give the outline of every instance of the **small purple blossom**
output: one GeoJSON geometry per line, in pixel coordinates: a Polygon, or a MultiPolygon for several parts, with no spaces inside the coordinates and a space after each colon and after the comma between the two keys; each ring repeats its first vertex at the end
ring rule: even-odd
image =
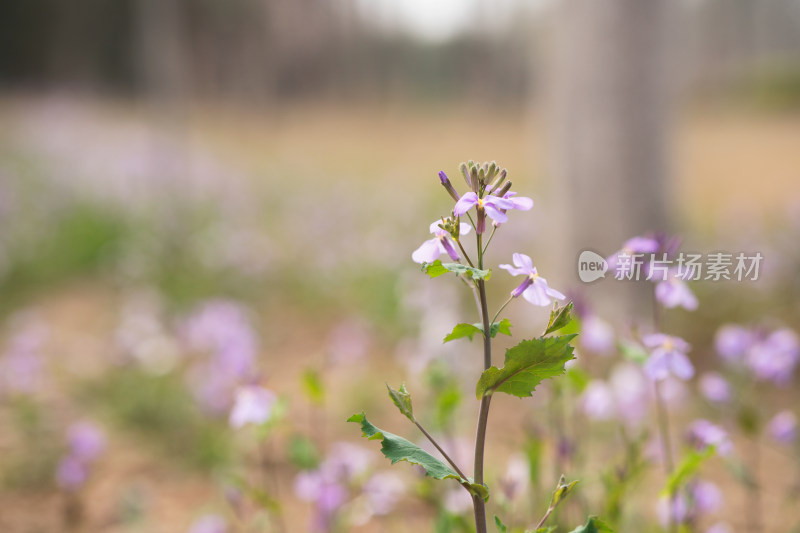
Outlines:
{"type": "Polygon", "coordinates": [[[688,439],[699,449],[703,449],[710,446],[714,446],[718,454],[722,456],[729,455],[733,450],[733,444],[727,432],[719,426],[714,424],[707,420],[703,419],[698,419],[691,423],[688,429],[688,439]]]}
{"type": "Polygon", "coordinates": [[[748,366],[754,373],[757,379],[764,381],[770,381],[778,385],[784,385],[791,381],[794,370],[800,360],[800,343],[796,334],[787,328],[774,331],[767,338],[752,345],[746,355],[746,362],[748,366]]]}
{"type": "Polygon", "coordinates": [[[476,229],[477,233],[482,234],[485,228],[485,220],[484,213],[494,221],[500,224],[507,222],[508,218],[506,211],[510,209],[514,209],[515,204],[511,200],[491,195],[480,198],[476,193],[471,191],[463,195],[454,206],[453,214],[458,217],[462,216],[469,211],[472,207],[476,207],[478,211],[478,220],[476,229]]]}
{"type": "Polygon", "coordinates": [[[512,257],[514,266],[502,263],[499,267],[506,270],[514,276],[521,275],[526,276],[526,280],[511,292],[511,296],[516,298],[522,295],[526,300],[535,305],[542,306],[549,306],[551,302],[550,298],[561,300],[566,299],[565,295],[556,290],[549,287],[546,280],[538,275],[537,269],[533,266],[531,258],[524,254],[514,253],[512,257]]]}
{"type": "Polygon", "coordinates": [[[600,355],[608,355],[613,351],[615,341],[613,328],[606,322],[593,314],[589,314],[582,319],[581,324],[581,335],[577,338],[581,346],[591,352],[600,355]]]}
{"type": "Polygon", "coordinates": [[[607,383],[601,380],[592,380],[586,387],[580,397],[580,404],[583,412],[590,419],[603,421],[613,419],[616,415],[616,403],[612,389],[607,383]]]}
{"type": "Polygon", "coordinates": [[[689,485],[689,492],[692,502],[692,508],[694,516],[711,514],[721,509],[723,505],[724,499],[721,491],[717,485],[711,482],[703,480],[697,480],[689,485]]]}
{"type": "Polygon", "coordinates": [[[240,387],[237,391],[234,405],[231,411],[229,420],[230,424],[233,428],[240,428],[248,424],[260,425],[265,423],[270,420],[273,414],[273,409],[277,399],[273,392],[260,386],[251,385],[240,387]]]}
{"type": "Polygon", "coordinates": [[[188,533],[227,533],[228,527],[226,520],[221,516],[214,514],[207,514],[196,519],[189,528],[188,533]]]}
{"type": "Polygon", "coordinates": [[[705,533],[732,533],[731,528],[727,524],[722,522],[719,522],[714,524],[707,529],[705,533]]]}
{"type": "Polygon", "coordinates": [[[741,361],[756,339],[754,334],[749,329],[736,325],[725,325],[718,329],[715,335],[715,348],[719,356],[727,362],[731,363],[741,361]]]}
{"type": "Polygon", "coordinates": [[[505,474],[499,481],[499,485],[502,493],[507,501],[513,501],[527,490],[530,480],[530,464],[523,454],[515,454],[509,460],[505,474]]]}
{"type": "Polygon", "coordinates": [[[770,421],[767,426],[767,431],[771,438],[777,442],[784,444],[790,444],[796,440],[798,429],[798,424],[796,415],[792,411],[784,410],[775,415],[770,421]]]}
{"type": "Polygon", "coordinates": [[[87,421],[78,422],[70,426],[67,431],[67,441],[71,456],[85,462],[93,461],[103,452],[106,446],[106,438],[104,433],[99,427],[92,423],[87,421]]]}
{"type": "Polygon", "coordinates": [[[655,239],[647,237],[637,236],[628,240],[623,244],[622,248],[613,254],[606,258],[609,271],[614,271],[618,265],[620,256],[631,256],[635,254],[639,254],[654,253],[658,251],[660,246],[659,242],[655,239]]]}
{"type": "Polygon", "coordinates": [[[659,333],[646,335],[642,340],[645,346],[650,349],[650,356],[644,366],[645,373],[653,380],[660,381],[672,374],[681,379],[688,380],[694,375],[694,367],[686,354],[691,346],[681,338],[659,333]]]}
{"type": "Polygon", "coordinates": [[[674,271],[668,273],[666,279],[657,282],[655,289],[655,296],[658,302],[667,308],[682,307],[687,310],[692,311],[697,309],[698,305],[697,299],[681,276],[674,271]]]}
{"type": "Polygon", "coordinates": [[[376,515],[385,515],[391,512],[397,504],[405,491],[405,485],[401,478],[397,475],[389,472],[378,472],[371,477],[363,486],[363,490],[367,500],[371,514],[376,515]]]}
{"type": "Polygon", "coordinates": [[[730,401],[731,395],[730,385],[719,373],[713,372],[709,372],[704,374],[700,377],[699,384],[700,390],[703,396],[711,402],[716,403],[726,403],[730,401]]]}
{"type": "MultiPolygon", "coordinates": [[[[426,241],[412,253],[412,260],[417,263],[431,263],[438,259],[440,255],[447,254],[454,261],[458,261],[459,257],[450,234],[440,227],[441,220],[433,222],[430,226],[430,232],[436,236],[426,241]]],[[[460,222],[459,229],[460,236],[468,234],[470,230],[470,225],[460,222]]]]}
{"type": "Polygon", "coordinates": [[[78,458],[71,455],[66,455],[59,463],[56,470],[56,482],[62,489],[69,490],[76,490],[82,486],[86,481],[88,477],[88,468],[86,464],[78,458]]]}

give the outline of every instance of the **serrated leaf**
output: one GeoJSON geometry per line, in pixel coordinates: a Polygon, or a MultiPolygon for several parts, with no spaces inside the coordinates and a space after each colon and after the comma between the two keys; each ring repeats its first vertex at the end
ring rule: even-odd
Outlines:
{"type": "MultiPolygon", "coordinates": [[[[511,336],[511,332],[510,330],[511,326],[511,322],[509,320],[504,318],[499,322],[495,322],[491,324],[490,329],[491,337],[494,338],[498,333],[504,335],[511,336]]],[[[482,331],[482,326],[480,327],[481,331],[482,331]]]]}
{"type": "Polygon", "coordinates": [[[415,422],[411,397],[405,387],[404,382],[398,390],[392,389],[387,383],[386,385],[389,396],[393,402],[404,416],[413,422],[415,422]]]}
{"type": "Polygon", "coordinates": [[[552,337],[542,337],[530,340],[525,340],[516,346],[507,350],[505,356],[505,363],[503,368],[491,367],[481,375],[476,387],[476,395],[478,399],[495,392],[502,392],[519,397],[529,397],[541,381],[563,374],[565,370],[564,366],[567,361],[573,359],[573,347],[568,344],[576,336],[575,334],[552,337]]]}
{"type": "Polygon", "coordinates": [[[500,533],[507,533],[508,529],[506,525],[503,523],[499,517],[495,515],[494,519],[497,529],[500,533]]]}
{"type": "Polygon", "coordinates": [[[381,451],[386,458],[390,460],[392,464],[403,461],[422,466],[428,476],[438,479],[445,479],[452,478],[463,484],[469,482],[462,478],[446,464],[423,450],[416,445],[403,438],[380,429],[370,423],[363,412],[351,416],[347,421],[360,424],[363,436],[371,440],[380,440],[382,444],[381,451]]]}
{"type": "Polygon", "coordinates": [[[472,267],[458,263],[442,263],[438,259],[431,263],[423,263],[422,270],[432,278],[438,277],[449,272],[465,275],[469,275],[473,280],[489,280],[491,276],[491,270],[487,269],[485,270],[472,267]]]}
{"type": "Polygon", "coordinates": [[[477,334],[483,335],[483,331],[482,328],[476,325],[464,323],[458,323],[453,329],[443,340],[444,343],[461,338],[468,337],[471,342],[474,335],[477,334]]]}
{"type": "Polygon", "coordinates": [[[572,321],[573,302],[570,301],[567,305],[560,307],[555,307],[551,312],[549,322],[544,334],[547,335],[564,327],[572,321]]]}
{"type": "Polygon", "coordinates": [[[596,517],[589,517],[586,524],[575,529],[569,533],[614,533],[613,529],[607,524],[601,520],[596,517]]]}
{"type": "Polygon", "coordinates": [[[690,478],[694,476],[705,461],[716,453],[716,449],[713,445],[701,450],[693,450],[687,454],[681,462],[677,466],[668,478],[662,491],[662,495],[668,495],[675,494],[690,478]]]}

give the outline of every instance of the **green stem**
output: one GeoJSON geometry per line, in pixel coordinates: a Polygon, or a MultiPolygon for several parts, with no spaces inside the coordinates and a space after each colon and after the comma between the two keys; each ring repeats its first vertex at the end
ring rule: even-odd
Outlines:
{"type": "MultiPolygon", "coordinates": [[[[474,461],[474,482],[478,484],[484,484],[484,461],[485,443],[489,411],[491,400],[491,395],[482,397],[480,407],[476,437],[474,461]]],[[[481,315],[484,332],[484,369],[491,367],[491,335],[488,314],[488,305],[485,288],[485,280],[477,281],[481,303],[481,315]]],[[[485,503],[481,497],[473,496],[474,513],[477,533],[487,533],[486,522],[485,503]]],[[[479,268],[482,268],[483,253],[479,251],[479,268]]],[[[482,250],[480,236],[478,236],[478,251],[482,250]]]]}
{"type": "Polygon", "coordinates": [[[417,420],[413,420],[414,423],[418,428],[424,435],[434,446],[442,455],[453,468],[458,475],[465,480],[468,480],[467,476],[463,473],[457,465],[436,441],[424,428],[417,420]]]}
{"type": "Polygon", "coordinates": [[[484,255],[496,231],[497,227],[493,225],[493,228],[489,238],[486,243],[486,244],[483,248],[482,252],[484,255]]]}
{"type": "Polygon", "coordinates": [[[498,310],[494,316],[491,322],[493,323],[497,321],[497,319],[502,311],[514,298],[513,296],[510,296],[502,305],[498,310]]]}

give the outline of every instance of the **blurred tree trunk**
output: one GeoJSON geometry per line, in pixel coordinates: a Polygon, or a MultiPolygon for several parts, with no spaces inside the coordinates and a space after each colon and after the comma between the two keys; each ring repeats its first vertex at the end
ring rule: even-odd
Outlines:
{"type": "MultiPolygon", "coordinates": [[[[669,228],[669,188],[668,140],[671,92],[667,53],[668,0],[563,0],[555,5],[551,61],[551,176],[554,180],[553,191],[560,202],[558,219],[568,219],[561,256],[567,263],[563,265],[562,278],[577,282],[576,265],[579,252],[588,248],[607,255],[618,249],[627,238],[647,232],[669,228]]],[[[593,285],[591,290],[613,295],[613,300],[626,307],[634,300],[632,293],[651,288],[649,283],[629,284],[607,282],[593,285]]]]}

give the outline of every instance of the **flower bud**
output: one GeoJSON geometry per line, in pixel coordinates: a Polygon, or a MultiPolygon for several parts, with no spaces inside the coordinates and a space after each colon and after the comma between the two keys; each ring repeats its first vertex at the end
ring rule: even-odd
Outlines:
{"type": "Polygon", "coordinates": [[[459,171],[460,170],[469,189],[472,189],[472,184],[470,178],[469,171],[467,163],[462,162],[459,167],[459,171]]]}
{"type": "Polygon", "coordinates": [[[454,200],[457,201],[461,198],[460,197],[457,192],[452,185],[447,176],[443,171],[439,171],[439,177],[442,185],[447,191],[454,200]]]}
{"type": "MultiPolygon", "coordinates": [[[[490,190],[494,192],[492,193],[497,195],[497,191],[499,187],[501,187],[507,176],[507,169],[502,169],[497,177],[491,185],[490,190]]],[[[502,196],[501,194],[497,196],[502,196]]]]}
{"type": "Polygon", "coordinates": [[[494,193],[495,195],[499,197],[503,197],[510,189],[512,185],[512,184],[511,180],[505,183],[505,184],[500,190],[494,193]]]}

